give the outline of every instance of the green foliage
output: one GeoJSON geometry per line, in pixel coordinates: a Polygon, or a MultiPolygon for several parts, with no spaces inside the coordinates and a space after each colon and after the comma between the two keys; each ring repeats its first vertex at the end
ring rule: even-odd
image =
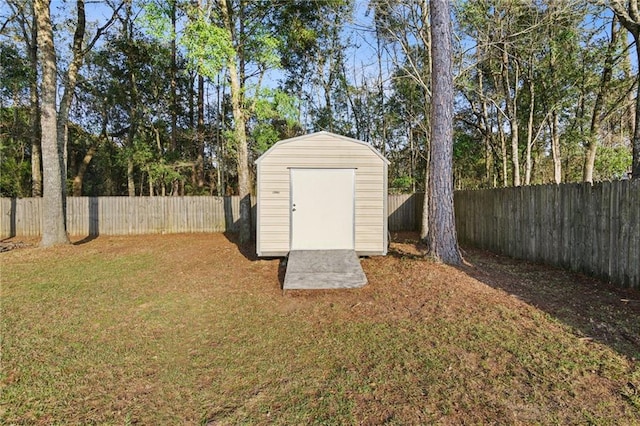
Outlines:
{"type": "Polygon", "coordinates": [[[30,156],[31,148],[29,136],[28,111],[24,108],[11,107],[0,109],[0,197],[29,197],[31,192],[31,169],[30,156]]]}
{"type": "Polygon", "coordinates": [[[116,144],[107,141],[98,145],[97,151],[93,158],[85,175],[82,190],[83,195],[90,196],[113,196],[126,194],[126,182],[123,180],[126,175],[126,159],[121,157],[122,152],[116,144]]]}
{"type": "Polygon", "coordinates": [[[403,175],[393,179],[390,186],[390,190],[394,192],[407,193],[411,192],[412,187],[414,180],[411,176],[403,175]]]}
{"type": "Polygon", "coordinates": [[[475,188],[482,187],[483,176],[485,172],[484,155],[483,147],[481,142],[468,134],[457,130],[454,134],[453,159],[454,167],[454,176],[456,188],[475,188]]]}
{"type": "Polygon", "coordinates": [[[322,60],[329,40],[337,28],[341,28],[343,22],[351,15],[352,9],[351,1],[343,0],[317,0],[299,2],[295,1],[285,2],[272,10],[272,23],[273,27],[280,29],[279,34],[281,41],[279,45],[282,66],[288,75],[284,86],[300,90],[305,83],[305,79],[312,78],[315,72],[314,67],[322,60]]]}
{"type": "Polygon", "coordinates": [[[215,8],[205,7],[187,3],[180,3],[176,0],[167,2],[150,1],[143,4],[144,13],[141,19],[142,24],[149,32],[151,36],[165,43],[175,40],[177,44],[185,49],[185,55],[188,61],[188,67],[201,75],[214,79],[225,65],[234,55],[234,48],[227,32],[219,23],[219,19],[215,8]],[[179,24],[183,29],[179,32],[174,32],[172,22],[172,15],[186,15],[186,20],[179,24]]]}
{"type": "Polygon", "coordinates": [[[30,181],[31,173],[30,162],[20,160],[14,156],[10,155],[11,148],[5,145],[0,140],[0,197],[18,198],[30,196],[30,181]]]}
{"type": "Polygon", "coordinates": [[[297,116],[299,109],[297,99],[282,90],[263,88],[255,101],[255,118],[251,130],[251,136],[255,142],[254,147],[254,151],[259,155],[266,151],[276,142],[282,138],[291,137],[297,125],[297,116]]]}
{"type": "Polygon", "coordinates": [[[252,136],[255,141],[255,150],[259,155],[263,153],[279,140],[280,136],[276,129],[268,123],[263,123],[256,125],[251,133],[252,136]]]}
{"type": "Polygon", "coordinates": [[[18,50],[15,45],[2,42],[0,45],[0,79],[0,99],[12,100],[23,92],[29,85],[30,79],[34,72],[29,65],[27,60],[18,50]]]}
{"type": "Polygon", "coordinates": [[[163,41],[167,42],[176,37],[172,26],[171,17],[173,10],[176,6],[177,0],[170,0],[166,1],[158,0],[151,0],[142,2],[142,7],[144,12],[138,19],[142,26],[148,31],[151,36],[163,41]]]}
{"type": "MultiPolygon", "coordinates": [[[[286,2],[228,1],[232,30],[231,36],[223,24],[219,1],[136,0],[120,11],[121,18],[109,27],[102,40],[89,55],[79,77],[71,121],[93,137],[104,138],[86,173],[84,185],[87,194],[123,195],[127,193],[127,161],[134,160],[136,186],[147,191],[149,179],[161,185],[177,179],[186,190],[203,194],[219,182],[232,193],[237,164],[227,69],[232,60],[241,79],[240,107],[245,115],[251,161],[279,140],[308,130],[327,130],[368,141],[390,159],[389,178],[391,187],[423,189],[430,122],[430,59],[426,38],[429,28],[423,1],[371,0],[367,13],[371,28],[349,27],[355,5],[345,0],[290,1],[286,2]],[[204,152],[205,188],[196,185],[189,167],[204,152]],[[198,111],[198,77],[204,77],[203,109],[198,111]],[[366,44],[371,59],[361,60],[358,49],[366,44]],[[175,74],[172,63],[171,42],[177,42],[175,74]],[[170,96],[174,88],[178,95],[175,104],[170,96]],[[201,111],[205,123],[197,123],[201,111]]],[[[581,180],[586,140],[603,140],[596,157],[595,178],[601,180],[624,177],[629,161],[630,118],[624,102],[637,77],[623,35],[613,49],[613,79],[608,85],[598,135],[589,135],[591,115],[610,43],[611,15],[592,3],[559,3],[549,0],[527,3],[511,0],[455,1],[454,26],[459,40],[456,69],[457,96],[456,101],[455,177],[457,187],[481,187],[501,183],[503,155],[511,163],[510,130],[502,72],[508,72],[510,96],[518,95],[517,114],[522,175],[529,136],[537,137],[532,147],[533,183],[550,182],[553,169],[550,146],[550,112],[558,111],[563,177],[567,182],[581,180]],[[535,102],[531,133],[527,127],[531,102],[535,102]],[[482,102],[488,113],[483,118],[482,102]]],[[[7,36],[0,43],[0,106],[26,108],[33,70],[28,63],[20,20],[7,22],[7,36]]],[[[25,108],[16,122],[10,112],[2,112],[2,192],[16,194],[29,194],[30,124],[25,108]]],[[[69,176],[88,149],[90,138],[69,135],[69,176]]],[[[56,38],[64,39],[73,17],[62,8],[55,26],[56,38]]]]}
{"type": "Polygon", "coordinates": [[[263,88],[260,92],[256,104],[255,116],[259,120],[264,120],[276,118],[281,118],[287,121],[288,124],[293,125],[296,120],[296,116],[299,110],[298,99],[282,90],[276,89],[263,88]]]}
{"type": "Polygon", "coordinates": [[[612,147],[608,146],[599,146],[596,158],[594,173],[595,180],[616,180],[626,178],[631,169],[632,159],[631,153],[627,147],[621,146],[616,146],[612,147]]]}
{"type": "Polygon", "coordinates": [[[202,10],[198,8],[195,16],[191,16],[185,26],[184,34],[180,41],[185,48],[190,67],[198,73],[211,79],[215,78],[225,65],[234,55],[234,50],[233,45],[226,30],[215,23],[212,16],[205,14],[202,10]]]}

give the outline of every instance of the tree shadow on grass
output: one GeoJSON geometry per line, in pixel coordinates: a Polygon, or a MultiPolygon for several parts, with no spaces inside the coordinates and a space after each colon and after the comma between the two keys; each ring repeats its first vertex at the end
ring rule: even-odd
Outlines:
{"type": "Polygon", "coordinates": [[[98,235],[87,235],[87,236],[77,241],[71,243],[74,245],[82,245],[90,242],[98,238],[98,235]]]}
{"type": "Polygon", "coordinates": [[[571,327],[580,338],[598,341],[631,359],[640,359],[640,292],[613,286],[593,278],[554,267],[511,258],[475,248],[466,248],[464,252],[467,263],[459,268],[468,275],[487,285],[505,292],[545,312],[571,327]]]}
{"type": "Polygon", "coordinates": [[[254,261],[258,260],[256,249],[255,241],[251,241],[246,243],[240,243],[239,238],[239,234],[235,232],[224,232],[224,236],[228,239],[227,240],[236,246],[241,254],[249,261],[254,261]]]}
{"type": "MultiPolygon", "coordinates": [[[[227,240],[237,247],[240,253],[249,261],[257,261],[261,259],[257,255],[255,241],[242,244],[239,241],[239,237],[238,233],[232,232],[225,232],[223,234],[227,240]]],[[[275,259],[279,259],[278,274],[278,280],[281,289],[283,288],[287,262],[287,257],[268,257],[263,260],[275,259]]]]}
{"type": "MultiPolygon", "coordinates": [[[[469,276],[493,288],[501,290],[516,298],[543,311],[572,328],[578,337],[603,343],[619,353],[633,359],[640,359],[640,291],[613,286],[591,277],[550,266],[516,259],[471,247],[464,247],[463,252],[465,264],[457,268],[469,276]]],[[[418,240],[417,234],[405,235],[394,235],[394,241],[401,243],[388,253],[393,256],[416,259],[424,257],[424,248],[416,244],[418,240]]]]}
{"type": "Polygon", "coordinates": [[[88,203],[88,235],[82,239],[73,243],[73,245],[80,245],[88,243],[96,239],[100,234],[100,213],[99,215],[100,207],[99,209],[100,197],[89,197],[87,201],[88,203]]]}

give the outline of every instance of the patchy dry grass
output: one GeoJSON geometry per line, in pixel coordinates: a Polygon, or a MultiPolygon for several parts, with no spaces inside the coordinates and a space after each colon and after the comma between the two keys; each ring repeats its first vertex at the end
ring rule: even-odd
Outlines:
{"type": "MultiPolygon", "coordinates": [[[[478,251],[467,254],[474,266],[457,269],[423,260],[409,244],[396,244],[390,256],[362,260],[370,284],[360,290],[289,292],[283,296],[279,285],[283,272],[278,260],[256,260],[244,255],[222,235],[175,235],[126,238],[101,237],[82,245],[45,249],[19,249],[0,255],[2,286],[2,356],[0,422],[23,424],[79,423],[136,424],[298,424],[553,423],[640,424],[640,369],[632,357],[640,349],[632,342],[620,347],[596,336],[592,341],[585,328],[535,302],[533,292],[515,298],[520,275],[525,286],[555,276],[552,270],[500,259],[478,251]]],[[[640,314],[630,309],[621,317],[630,324],[625,333],[639,333],[640,314]]],[[[572,276],[555,271],[573,286],[572,276]]]]}

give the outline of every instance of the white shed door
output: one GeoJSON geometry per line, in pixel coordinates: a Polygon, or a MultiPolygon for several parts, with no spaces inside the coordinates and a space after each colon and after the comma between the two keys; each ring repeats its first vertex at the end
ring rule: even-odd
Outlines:
{"type": "Polygon", "coordinates": [[[354,232],[355,208],[354,204],[355,180],[355,169],[291,169],[291,250],[307,250],[354,249],[354,232]]]}

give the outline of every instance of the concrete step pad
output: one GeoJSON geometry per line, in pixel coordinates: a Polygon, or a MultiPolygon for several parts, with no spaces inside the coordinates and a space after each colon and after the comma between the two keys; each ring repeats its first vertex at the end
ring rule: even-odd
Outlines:
{"type": "Polygon", "coordinates": [[[283,286],[283,290],[292,289],[333,289],[362,287],[368,282],[355,250],[294,250],[289,253],[287,261],[287,268],[283,286]]]}

